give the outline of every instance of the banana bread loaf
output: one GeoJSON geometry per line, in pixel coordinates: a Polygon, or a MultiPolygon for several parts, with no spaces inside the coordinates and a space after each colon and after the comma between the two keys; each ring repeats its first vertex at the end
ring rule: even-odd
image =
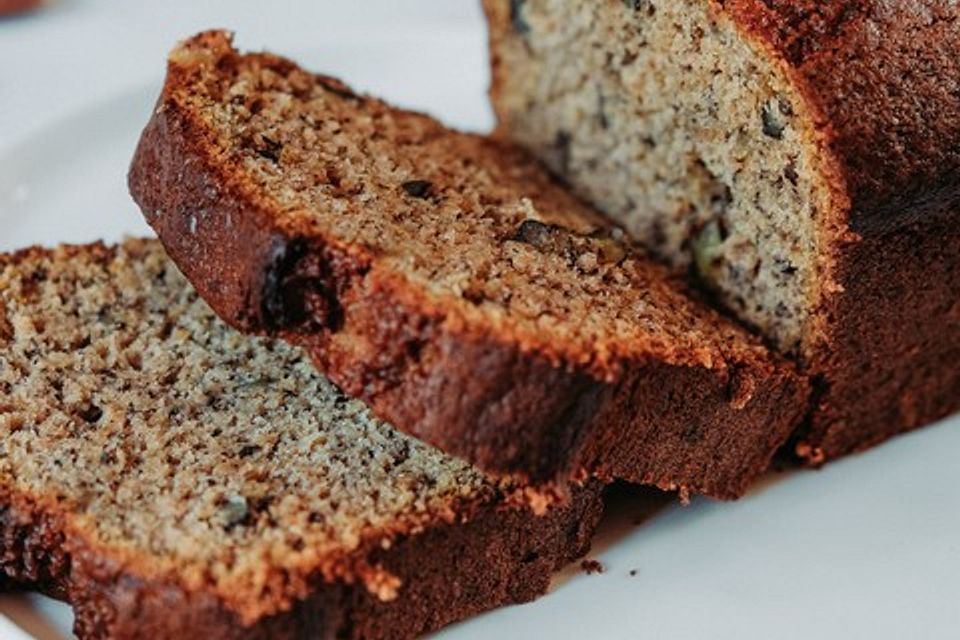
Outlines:
{"type": "Polygon", "coordinates": [[[72,603],[79,638],[400,638],[414,636],[496,605],[528,600],[544,592],[553,569],[584,553],[601,508],[596,485],[577,490],[568,506],[550,508],[542,518],[511,496],[512,488],[491,483],[478,470],[393,430],[318,375],[303,353],[284,344],[246,338],[223,325],[177,271],[157,241],[129,241],[118,247],[93,246],[26,251],[0,259],[0,575],[72,603]]]}
{"type": "Polygon", "coordinates": [[[382,419],[488,471],[534,483],[561,497],[569,478],[620,479],[726,498],[739,496],[784,441],[806,406],[806,382],[733,323],[685,296],[677,284],[514,147],[482,137],[453,132],[425,116],[394,109],[331,78],[309,74],[288,61],[268,54],[240,55],[225,32],[207,32],[179,45],[170,57],[166,85],[133,161],[129,182],[135,199],[174,259],[220,316],[243,331],[277,334],[309,349],[319,367],[349,394],[365,399],[382,419]]]}
{"type": "Polygon", "coordinates": [[[814,463],[870,446],[898,432],[923,425],[960,408],[960,235],[956,231],[960,187],[960,6],[944,0],[911,1],[651,0],[582,2],[553,0],[485,0],[493,60],[492,96],[501,132],[534,152],[574,188],[674,266],[691,272],[725,307],[755,327],[784,352],[798,355],[806,372],[818,382],[815,412],[796,440],[797,453],[814,463]]]}

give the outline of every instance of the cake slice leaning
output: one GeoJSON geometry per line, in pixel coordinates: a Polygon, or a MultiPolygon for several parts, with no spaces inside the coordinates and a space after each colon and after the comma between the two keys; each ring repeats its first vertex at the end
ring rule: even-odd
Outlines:
{"type": "Polygon", "coordinates": [[[171,53],[165,87],[140,143],[128,178],[133,195],[172,257],[215,310],[231,324],[247,332],[276,334],[308,349],[319,368],[347,392],[368,402],[376,414],[399,428],[491,472],[564,492],[568,480],[596,476],[727,498],[740,496],[785,440],[806,405],[806,383],[747,333],[693,299],[603,220],[552,181],[539,166],[518,149],[487,138],[451,131],[433,120],[357,94],[339,81],[305,72],[289,61],[269,54],[241,55],[224,32],[207,32],[182,43],[171,53]]]}
{"type": "Polygon", "coordinates": [[[91,246],[28,251],[0,257],[0,580],[13,580],[67,601],[74,607],[76,635],[86,638],[400,638],[414,636],[494,606],[528,600],[544,592],[552,570],[585,552],[601,507],[595,484],[575,491],[569,504],[539,515],[473,468],[390,428],[315,372],[300,349],[242,336],[222,323],[181,276],[157,241],[128,241],[118,247],[91,246]]]}

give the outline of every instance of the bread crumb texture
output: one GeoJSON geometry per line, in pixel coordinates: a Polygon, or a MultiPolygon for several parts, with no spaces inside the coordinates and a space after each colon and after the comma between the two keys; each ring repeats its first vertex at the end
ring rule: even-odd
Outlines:
{"type": "Polygon", "coordinates": [[[704,0],[569,2],[562,0],[523,0],[510,3],[509,16],[506,0],[484,0],[493,24],[494,75],[493,98],[503,132],[533,151],[582,196],[621,223],[636,238],[678,268],[692,273],[719,301],[789,352],[798,350],[818,294],[816,225],[829,206],[802,100],[780,68],[750,44],[723,10],[704,0]]]}
{"type": "MultiPolygon", "coordinates": [[[[368,543],[387,545],[391,535],[464,515],[457,508],[486,499],[493,490],[476,470],[374,420],[362,404],[349,400],[316,372],[301,351],[277,342],[244,338],[221,323],[168,260],[158,242],[131,240],[112,250],[100,246],[27,251],[0,259],[0,491],[9,496],[28,495],[64,514],[68,527],[113,557],[123,558],[134,575],[173,574],[184,587],[210,589],[236,607],[276,608],[303,594],[308,576],[350,577],[350,554],[368,543]]],[[[397,586],[389,577],[368,570],[369,587],[388,596],[397,586]]]]}
{"type": "Polygon", "coordinates": [[[373,98],[358,95],[337,80],[307,73],[289,61],[267,54],[239,55],[223,32],[209,32],[183,43],[171,56],[170,74],[161,109],[176,109],[204,133],[211,164],[223,167],[277,219],[270,221],[290,236],[321,237],[340,246],[361,247],[373,264],[372,272],[399,274],[430,297],[432,308],[445,309],[468,323],[579,364],[595,364],[602,372],[611,362],[655,356],[676,364],[718,365],[731,347],[751,351],[743,333],[685,297],[669,279],[616,229],[571,195],[517,147],[493,139],[450,131],[428,116],[394,109],[373,98]]]}

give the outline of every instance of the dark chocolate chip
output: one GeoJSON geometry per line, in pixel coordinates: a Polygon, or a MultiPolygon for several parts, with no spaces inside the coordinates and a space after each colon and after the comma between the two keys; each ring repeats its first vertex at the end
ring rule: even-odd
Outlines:
{"type": "Polygon", "coordinates": [[[462,297],[473,305],[478,306],[487,300],[486,294],[481,283],[473,283],[465,288],[462,293],[462,297]]]}
{"type": "Polygon", "coordinates": [[[263,143],[256,151],[258,155],[275,163],[279,162],[283,148],[282,144],[266,136],[261,136],[263,143]]]}
{"type": "Polygon", "coordinates": [[[520,35],[525,36],[529,34],[531,30],[530,26],[524,15],[524,7],[527,0],[510,0],[510,16],[515,31],[520,35]]]}
{"type": "Polygon", "coordinates": [[[78,415],[86,422],[92,424],[99,421],[103,414],[103,410],[94,404],[90,404],[79,411],[78,415]]]}
{"type": "Polygon", "coordinates": [[[284,330],[302,330],[311,332],[321,328],[336,331],[342,325],[343,311],[338,299],[330,268],[320,250],[311,251],[306,239],[279,237],[276,241],[267,265],[261,289],[260,321],[269,332],[284,330]]]}
{"type": "Polygon", "coordinates": [[[261,447],[257,445],[245,445],[238,451],[238,456],[241,458],[247,458],[259,452],[261,447]]]}
{"type": "Polygon", "coordinates": [[[427,199],[431,195],[433,188],[432,182],[425,180],[412,180],[403,183],[401,187],[409,196],[422,199],[427,199]]]}
{"type": "Polygon", "coordinates": [[[174,327],[174,323],[168,319],[165,319],[159,330],[157,335],[160,340],[167,340],[172,334],[174,327]]]}
{"type": "Polygon", "coordinates": [[[562,172],[566,172],[570,169],[571,155],[571,148],[572,138],[570,133],[564,130],[559,130],[555,137],[554,144],[557,154],[559,164],[562,172]]]}
{"type": "Polygon", "coordinates": [[[536,220],[529,219],[523,221],[511,238],[511,240],[532,245],[538,248],[545,247],[552,238],[554,227],[536,220]]]}
{"type": "Polygon", "coordinates": [[[784,170],[784,176],[792,185],[797,186],[799,178],[795,165],[792,161],[791,163],[786,166],[784,170]]]}
{"type": "Polygon", "coordinates": [[[623,0],[624,5],[628,8],[636,12],[645,12],[648,16],[652,16],[655,12],[656,8],[651,0],[623,0]]]}
{"type": "Polygon", "coordinates": [[[550,253],[564,256],[569,260],[575,260],[575,253],[570,232],[563,228],[556,225],[546,224],[537,220],[529,219],[523,221],[514,234],[510,239],[514,241],[530,245],[544,253],[550,253]]]}
{"type": "Polygon", "coordinates": [[[305,244],[297,240],[289,241],[282,238],[277,241],[272,253],[270,262],[265,270],[264,279],[262,286],[261,315],[263,322],[269,330],[274,331],[281,329],[292,322],[284,303],[283,288],[283,280],[302,255],[305,244]]]}
{"type": "Polygon", "coordinates": [[[793,276],[799,269],[786,258],[778,256],[774,258],[774,262],[779,272],[787,276],[793,276]]]}
{"type": "Polygon", "coordinates": [[[254,498],[250,501],[251,509],[256,512],[262,512],[267,510],[274,500],[273,496],[267,495],[254,498]]]}

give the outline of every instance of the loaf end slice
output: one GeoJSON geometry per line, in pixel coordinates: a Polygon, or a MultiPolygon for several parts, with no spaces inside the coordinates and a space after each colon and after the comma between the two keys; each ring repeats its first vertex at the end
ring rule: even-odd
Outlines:
{"type": "Polygon", "coordinates": [[[156,241],[129,241],[115,248],[98,245],[26,251],[0,259],[0,577],[68,601],[74,608],[80,638],[391,638],[415,636],[493,606],[529,600],[545,591],[552,570],[585,552],[601,509],[597,485],[577,489],[567,506],[550,508],[540,517],[511,495],[517,489],[492,483],[476,469],[391,429],[316,373],[301,350],[279,343],[244,337],[222,323],[183,278],[156,241]]]}
{"type": "Polygon", "coordinates": [[[501,134],[531,150],[581,195],[676,267],[687,272],[720,303],[799,361],[817,385],[815,410],[795,438],[796,452],[812,464],[867,447],[960,409],[960,295],[953,284],[960,275],[960,236],[954,231],[960,206],[960,9],[956,3],[933,0],[915,2],[778,0],[589,2],[483,0],[490,26],[493,78],[491,92],[501,134]]]}
{"type": "Polygon", "coordinates": [[[348,393],[364,399],[382,419],[492,473],[563,491],[566,482],[591,477],[626,480],[725,498],[737,497],[766,466],[804,409],[807,383],[744,331],[695,300],[612,227],[568,193],[522,151],[496,140],[451,131],[426,116],[399,110],[271,54],[238,54],[227,33],[207,32],[180,44],[171,55],[165,87],[138,147],[129,178],[132,193],[169,252],[213,308],[231,324],[247,332],[275,334],[307,348],[318,366],[348,393]]]}

